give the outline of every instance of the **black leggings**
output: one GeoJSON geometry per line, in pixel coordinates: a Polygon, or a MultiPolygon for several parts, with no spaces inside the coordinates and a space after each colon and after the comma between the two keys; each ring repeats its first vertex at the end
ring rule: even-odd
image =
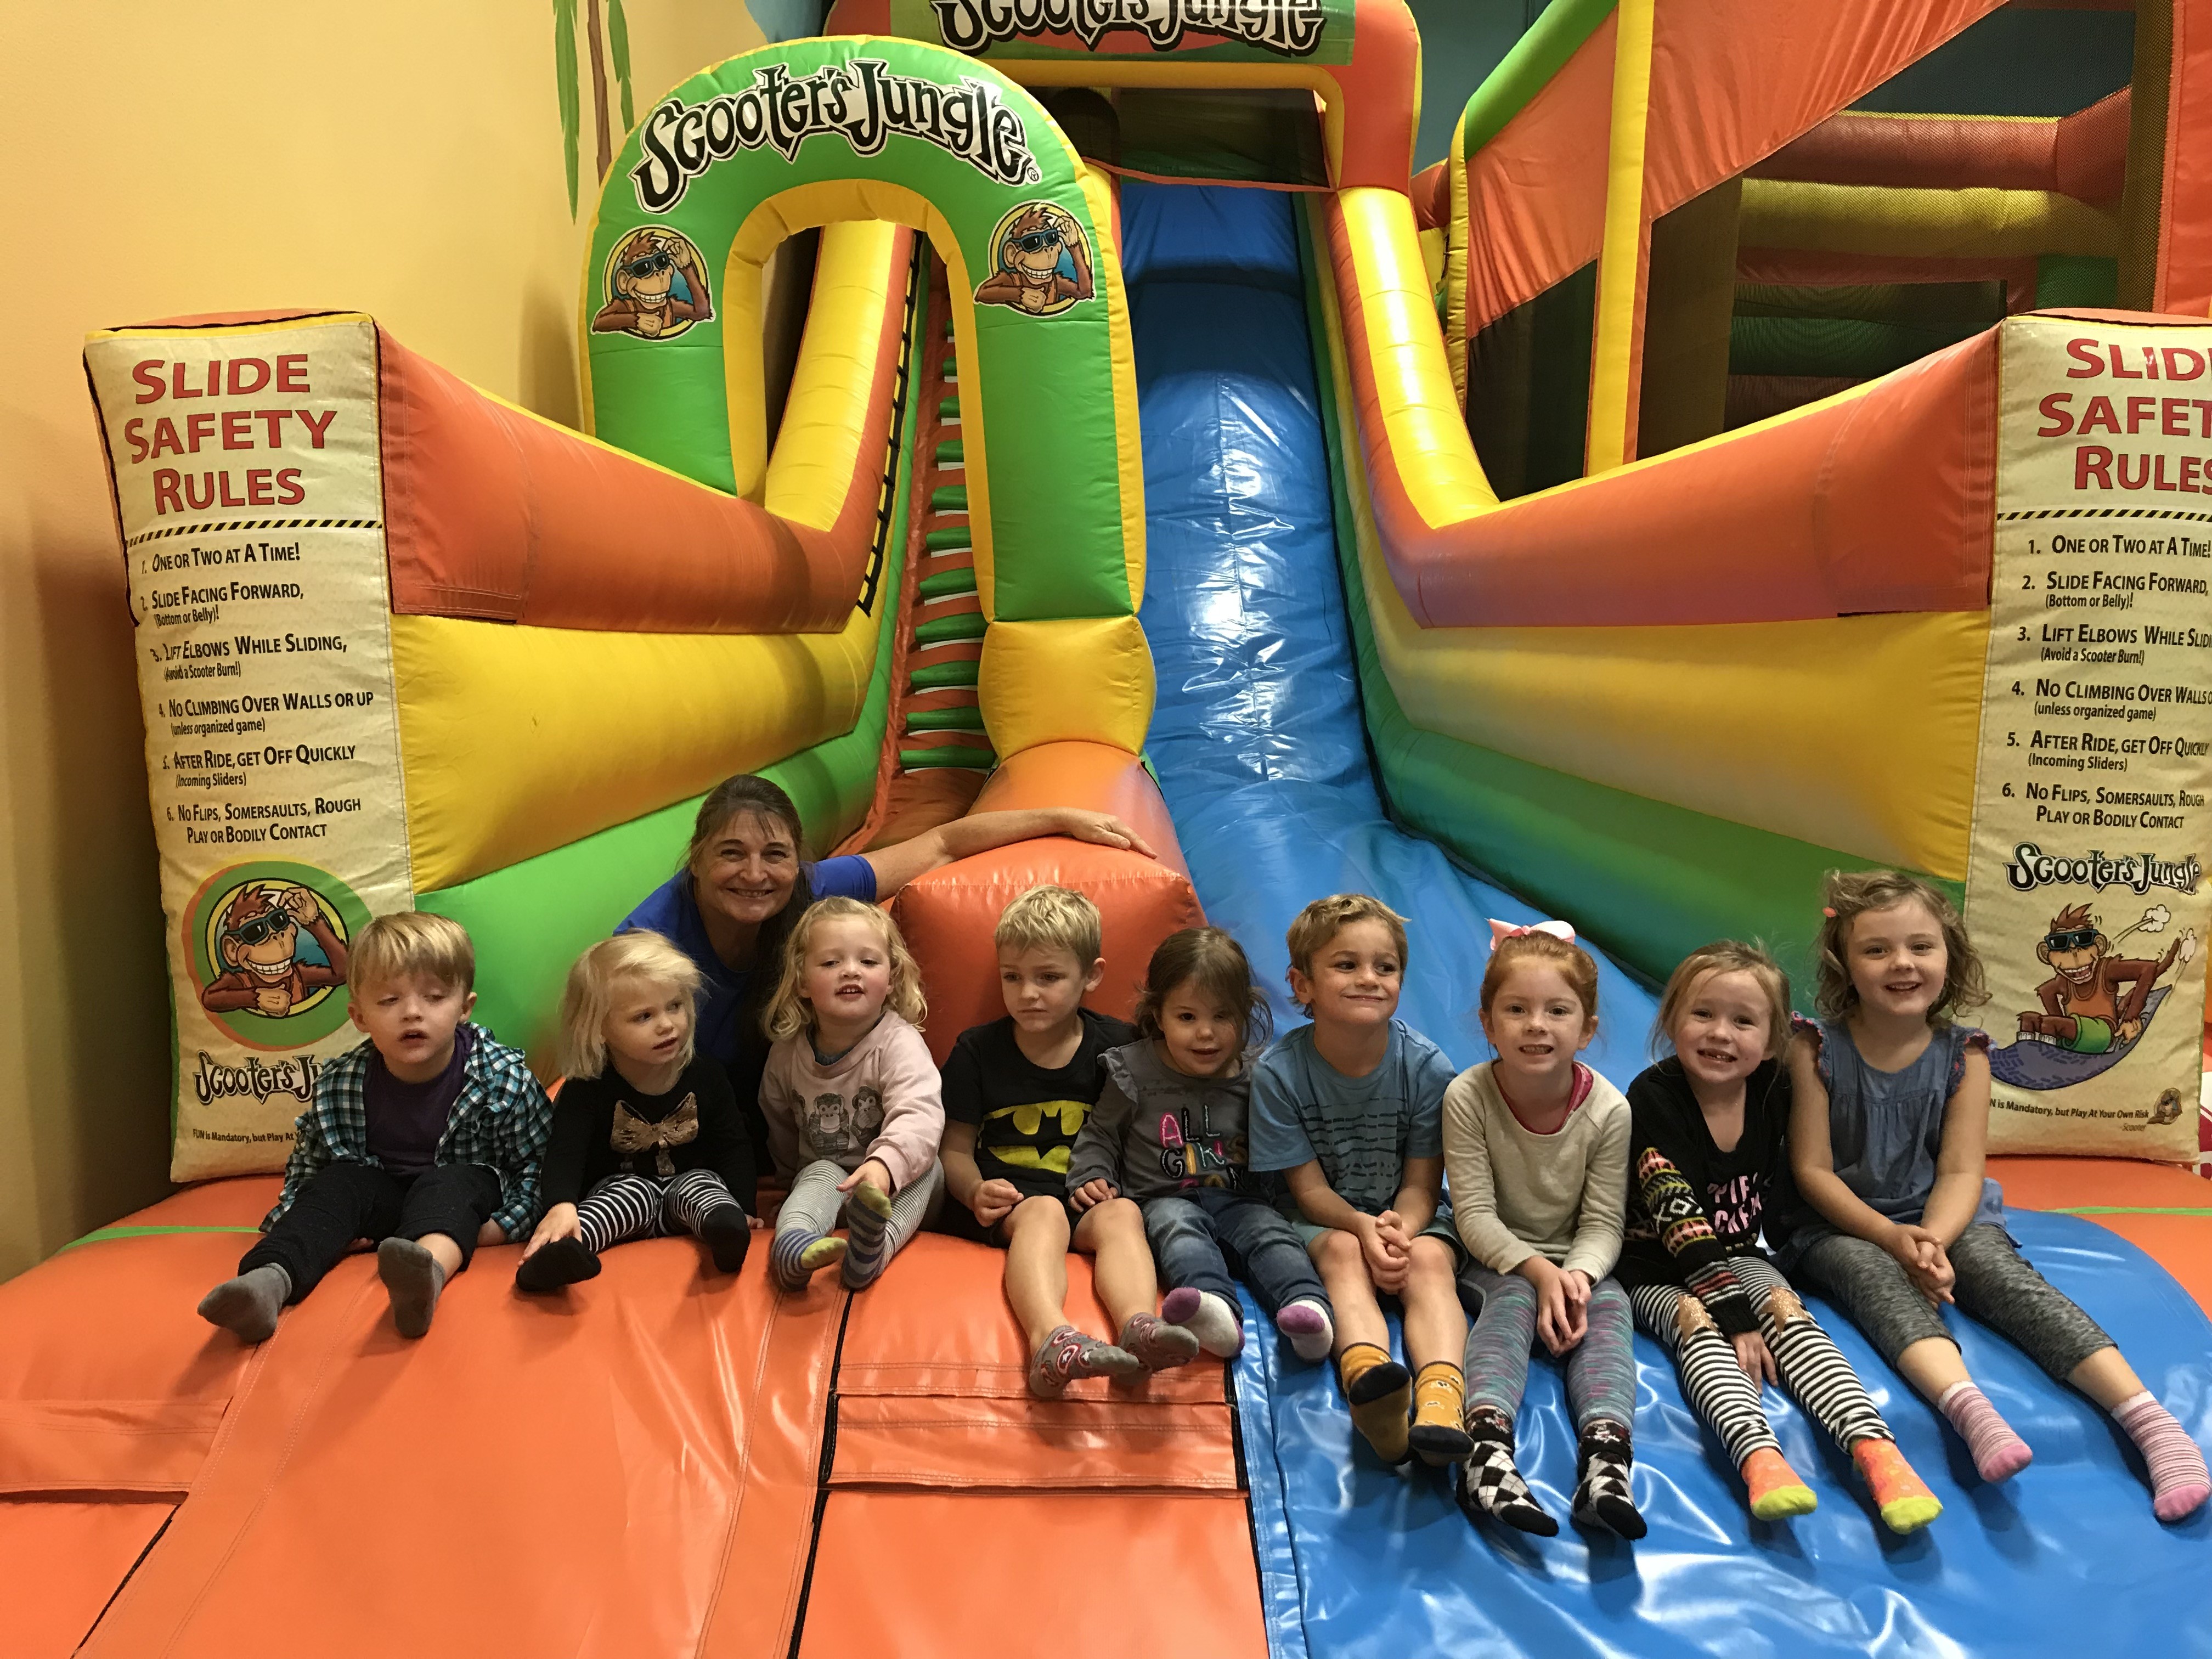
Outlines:
{"type": "Polygon", "coordinates": [[[357,1238],[417,1240],[430,1234],[445,1234],[458,1245],[464,1271],[473,1255],[479,1226],[501,1206],[501,1182],[493,1170],[479,1165],[439,1166],[414,1176],[397,1175],[363,1163],[343,1159],[326,1166],[306,1181],[291,1206],[240,1260],[240,1273],[271,1263],[283,1267],[292,1282],[289,1302],[296,1303],[308,1294],[357,1238]]]}

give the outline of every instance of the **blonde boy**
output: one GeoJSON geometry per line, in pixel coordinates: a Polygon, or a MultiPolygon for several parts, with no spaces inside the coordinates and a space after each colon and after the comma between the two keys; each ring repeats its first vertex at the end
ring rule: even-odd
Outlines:
{"type": "Polygon", "coordinates": [[[1370,896],[1343,893],[1309,903],[1287,930],[1291,994],[1312,1020],[1280,1038],[1255,1067],[1251,1093],[1250,1168],[1283,1172],[1291,1212],[1320,1272],[1334,1308],[1339,1372],[1356,1426],[1386,1462],[1401,1462],[1413,1451],[1437,1466],[1466,1458],[1473,1446],[1462,1425],[1465,1382],[1459,1364],[1468,1328],[1455,1286],[1461,1247],[1443,1198],[1442,1100],[1455,1070],[1435,1044],[1395,1018],[1407,947],[1403,918],[1370,896]],[[1392,1360],[1380,1296],[1403,1304],[1405,1346],[1415,1374],[1392,1360]]]}
{"type": "Polygon", "coordinates": [[[466,1267],[477,1245],[525,1237],[536,1212],[538,1167],[551,1121],[551,1105],[520,1053],[466,1020],[474,1006],[472,943],[460,925],[434,914],[399,913],[374,919],[350,945],[349,1015],[368,1039],[319,1072],[313,1103],[300,1116],[280,1197],[234,1278],[214,1288],[198,1305],[202,1316],[252,1343],[273,1334],[282,1307],[303,1298],[360,1237],[379,1242],[378,1265],[400,1334],[412,1339],[426,1333],[447,1279],[466,1267]]]}
{"type": "Polygon", "coordinates": [[[1100,913],[1086,896],[1060,886],[1036,885],[1007,904],[995,929],[999,976],[1007,1016],[963,1033],[943,1071],[946,1127],[941,1157],[951,1199],[938,1224],[949,1233],[1006,1249],[1006,1290],[1032,1356],[1028,1379],[1033,1394],[1054,1399],[1075,1378],[1184,1364],[1198,1352],[1191,1334],[1157,1318],[1157,1279],[1139,1206],[1116,1197],[1074,1216],[1067,1203],[1066,1177],[1073,1141],[1101,1093],[1100,1056],[1137,1038],[1130,1024],[1080,1006],[1103,978],[1100,913]],[[1066,1257],[1070,1244],[1094,1256],[1097,1294],[1117,1323],[1119,1346],[1100,1340],[1066,1321],[1066,1257]]]}

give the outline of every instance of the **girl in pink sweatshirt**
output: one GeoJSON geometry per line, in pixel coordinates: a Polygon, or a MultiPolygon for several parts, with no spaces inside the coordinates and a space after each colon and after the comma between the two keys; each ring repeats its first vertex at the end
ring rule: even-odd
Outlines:
{"type": "Polygon", "coordinates": [[[867,1286],[931,1216],[943,1191],[939,1152],[945,1121],[939,1074],[918,1029],[927,1012],[917,967],[891,918],[875,906],[835,896],[813,902],[788,936],[779,988],[765,1018],[772,1044],[760,1096],[776,1171],[791,1189],[778,1218],[769,1263],[777,1283],[787,1291],[802,1290],[817,1270],[842,1260],[842,1283],[854,1291],[867,1286]],[[830,1237],[842,1212],[849,1238],[830,1237]]]}

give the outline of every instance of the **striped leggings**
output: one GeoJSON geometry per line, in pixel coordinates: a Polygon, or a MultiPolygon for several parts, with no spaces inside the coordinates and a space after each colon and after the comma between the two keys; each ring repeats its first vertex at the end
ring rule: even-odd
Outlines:
{"type": "MultiPolygon", "coordinates": [[[[1788,1389],[1846,1451],[1861,1438],[1893,1438],[1861,1381],[1780,1273],[1760,1257],[1735,1256],[1727,1263],[1758,1310],[1761,1333],[1788,1389]]],[[[1756,1450],[1779,1449],[1761,1404],[1760,1384],[1743,1372],[1732,1345],[1693,1294],[1677,1286],[1652,1284],[1629,1291],[1637,1325],[1674,1354],[1686,1395],[1698,1414],[1715,1430],[1739,1466],[1756,1450]]]]}
{"type": "Polygon", "coordinates": [[[711,1169],[697,1168],[665,1180],[633,1174],[617,1174],[598,1182],[577,1206],[581,1242],[596,1255],[618,1242],[668,1235],[679,1230],[696,1235],[701,1219],[714,1209],[738,1203],[720,1176],[711,1169]]]}
{"type": "Polygon", "coordinates": [[[884,1223],[863,1212],[849,1212],[846,1195],[836,1188],[851,1172],[832,1160],[818,1159],[805,1165],[795,1174],[777,1218],[772,1261],[783,1262],[807,1243],[832,1232],[843,1215],[850,1241],[842,1267],[842,1280],[848,1290],[870,1285],[933,1214],[943,1191],[943,1167],[937,1163],[894,1195],[890,1217],[884,1223]]]}
{"type": "MultiPolygon", "coordinates": [[[[1538,1302],[1534,1285],[1518,1274],[1499,1274],[1479,1264],[1469,1264],[1459,1276],[1463,1299],[1480,1300],[1480,1311],[1470,1330],[1462,1358],[1468,1410],[1490,1407],[1510,1419],[1518,1413],[1536,1335],[1538,1302]]],[[[1593,1284],[1584,1336],[1561,1360],[1570,1405],[1578,1433],[1602,1419],[1631,1429],[1635,1407],[1635,1378],[1631,1319],[1623,1289],[1609,1276],[1593,1284]]]]}

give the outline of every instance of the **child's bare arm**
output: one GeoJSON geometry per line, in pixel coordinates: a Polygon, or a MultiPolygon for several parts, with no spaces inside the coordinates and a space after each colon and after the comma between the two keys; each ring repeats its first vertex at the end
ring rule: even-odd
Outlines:
{"type": "Polygon", "coordinates": [[[1923,1215],[1922,1224],[1948,1249],[1972,1222],[1978,1206],[1984,1175],[1991,1076],[1986,1054],[1977,1047],[1966,1053],[1962,1079],[1947,1103],[1935,1182],[1923,1215]]]}
{"type": "Polygon", "coordinates": [[[948,1194],[964,1207],[973,1208],[976,1192],[983,1183],[974,1153],[977,1133],[976,1125],[950,1119],[945,1123],[940,1156],[948,1194]]]}
{"type": "Polygon", "coordinates": [[[1392,1205],[1407,1241],[1419,1235],[1433,1220],[1438,1209],[1443,1175],[1443,1158],[1406,1158],[1400,1186],[1392,1205]]]}
{"type": "Polygon", "coordinates": [[[1804,1199],[1838,1231],[1876,1244],[1896,1257],[1912,1273],[1929,1271],[1930,1247],[1940,1255],[1940,1243],[1923,1227],[1901,1226],[1867,1205],[1835,1174],[1829,1127],[1829,1096],[1818,1070],[1818,1037],[1802,1031],[1793,1041],[1788,1055],[1794,1097],[1788,1139],[1792,1174],[1804,1199]]]}

